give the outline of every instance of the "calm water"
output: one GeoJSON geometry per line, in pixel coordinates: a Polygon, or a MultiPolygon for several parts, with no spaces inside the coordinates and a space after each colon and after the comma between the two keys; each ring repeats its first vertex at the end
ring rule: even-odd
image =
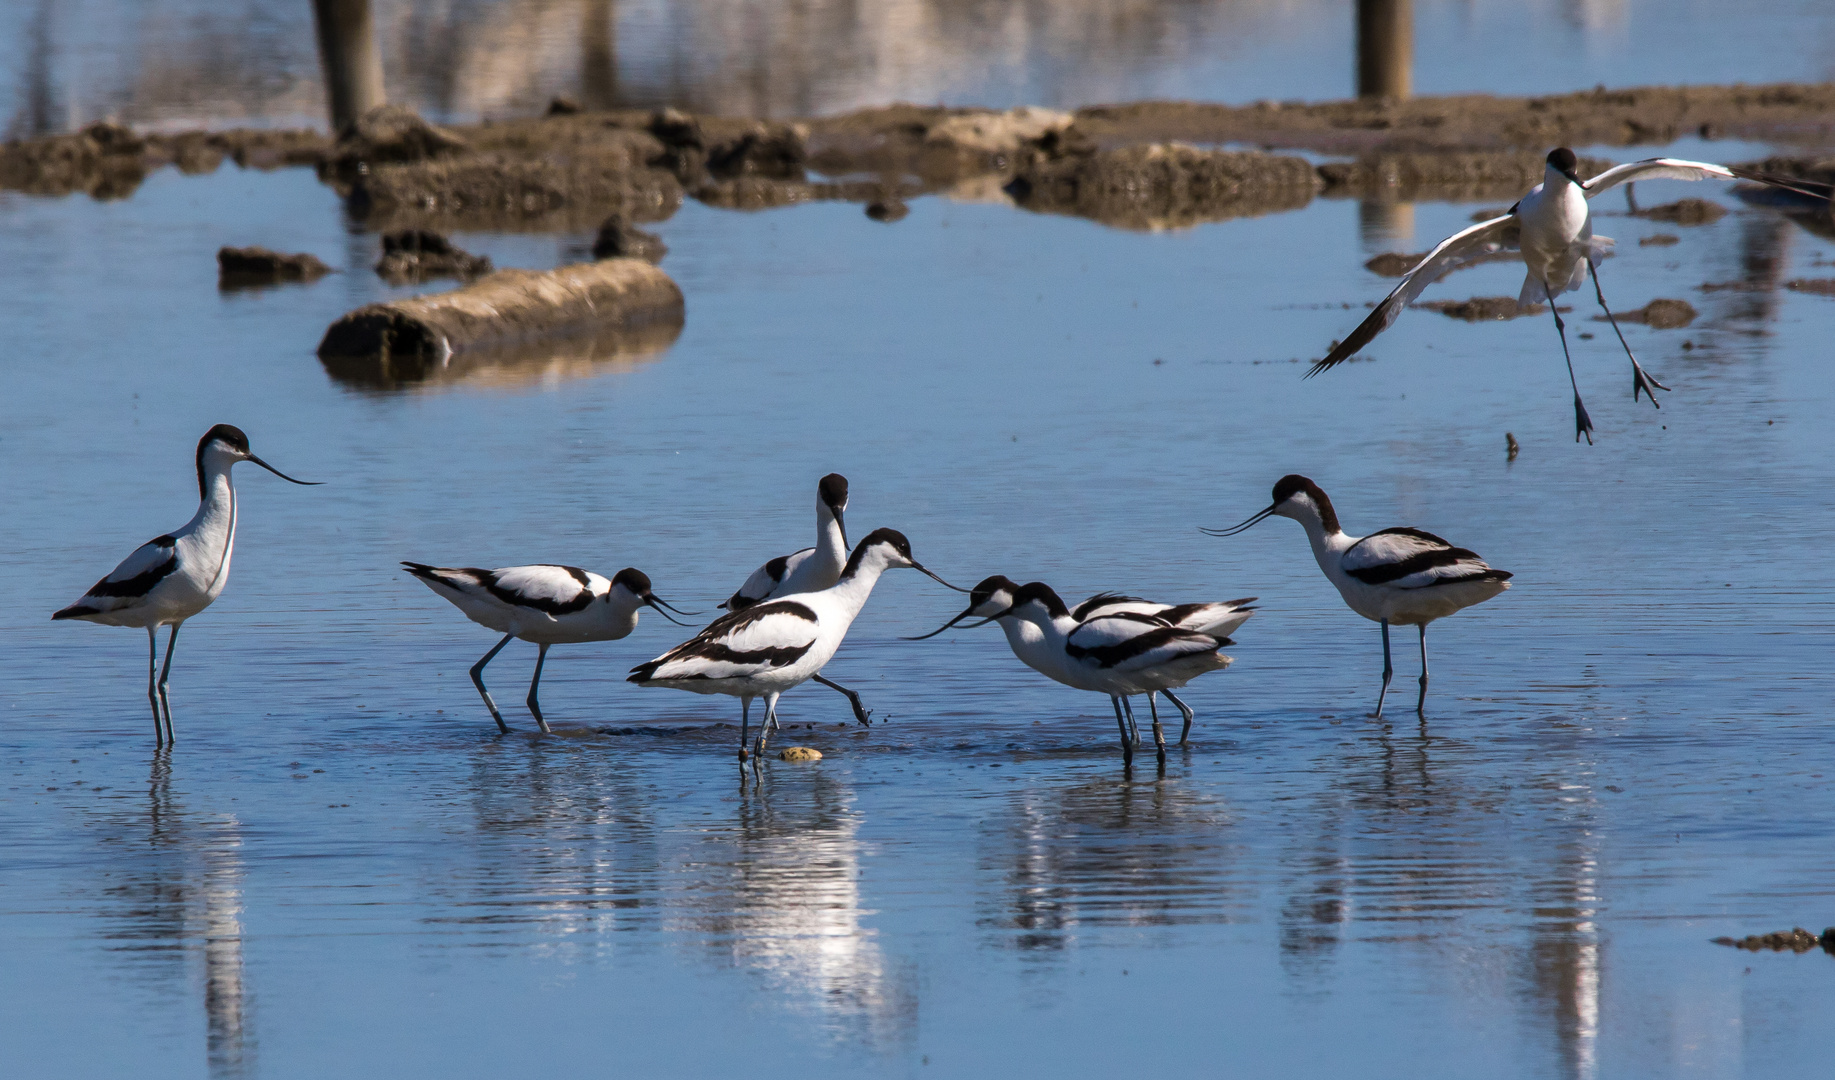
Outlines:
{"type": "MultiPolygon", "coordinates": [[[[1419,249],[1467,221],[1475,205],[1422,204],[1399,213],[1322,200],[1298,212],[1153,235],[931,197],[889,228],[842,204],[738,215],[691,204],[660,226],[690,314],[667,353],[612,365],[540,362],[390,393],[332,379],[312,353],[332,318],[392,291],[367,270],[378,250],[305,169],[258,175],[229,168],[200,179],[159,172],[126,202],[0,196],[3,360],[0,628],[0,1061],[27,1077],[537,1076],[565,1070],[652,1076],[1198,1075],[1547,1078],[1822,1076],[1835,959],[1723,950],[1708,938],[1835,923],[1835,751],[1828,736],[1831,563],[1814,552],[1835,525],[1829,299],[1781,289],[1789,278],[1835,276],[1835,245],[1707,185],[1639,185],[1642,202],[1705,194],[1732,212],[1698,229],[1606,216],[1621,249],[1605,280],[1615,306],[1686,297],[1701,313],[1688,330],[1626,329],[1651,371],[1675,388],[1660,413],[1630,400],[1623,358],[1581,295],[1569,322],[1600,443],[1575,447],[1558,345],[1540,320],[1472,325],[1414,311],[1360,363],[1306,383],[1299,372],[1389,286],[1360,267],[1373,252],[1419,249]],[[852,478],[852,531],[900,527],[924,563],[962,585],[999,571],[1077,596],[1113,587],[1171,599],[1262,597],[1226,671],[1195,683],[1192,749],[1124,774],[1104,700],[1050,684],[1016,663],[993,628],[904,643],[958,611],[959,597],[916,574],[888,574],[828,674],[859,689],[884,723],[859,730],[838,695],[810,685],[785,699],[786,740],[823,749],[819,765],[770,764],[757,790],[739,790],[728,701],[630,688],[622,674],[684,633],[650,617],[624,642],[555,649],[543,701],[558,734],[497,736],[464,671],[495,639],[396,569],[399,558],[492,565],[541,559],[646,570],[667,600],[705,612],[761,560],[810,541],[814,479],[832,469],[852,478]],[[1381,663],[1376,629],[1346,612],[1285,520],[1221,541],[1195,532],[1249,515],[1286,471],[1319,479],[1354,532],[1407,522],[1444,533],[1518,575],[1510,593],[1437,626],[1429,721],[1367,719],[1381,663]],[[316,489],[241,470],[242,547],[225,597],[187,629],[173,678],[178,748],[152,752],[138,633],[45,621],[136,544],[190,516],[195,438],[216,421],[243,425],[261,455],[316,489]],[[220,295],[212,255],[224,242],[311,251],[346,271],[311,285],[220,295]]],[[[504,266],[572,261],[588,236],[458,234],[504,266]]],[[[1453,277],[1437,296],[1514,295],[1522,272],[1493,264],[1453,277]]],[[[534,649],[514,645],[490,669],[500,702],[520,702],[534,649]]],[[[1738,160],[1764,147],[1684,142],[1674,152],[1738,160]]],[[[1397,686],[1412,690],[1412,646],[1401,647],[1397,686]]]]}
{"type": "MultiPolygon", "coordinates": [[[[456,120],[531,113],[560,93],[598,105],[691,105],[734,114],[804,116],[896,101],[1069,107],[1150,97],[1230,101],[1339,98],[1354,91],[1353,15],[1346,0],[436,0],[372,0],[390,93],[433,117],[456,120]]],[[[325,111],[307,0],[5,0],[0,10],[0,114],[10,134],[62,130],[106,115],[143,125],[320,123],[325,111]]],[[[1835,27],[1822,0],[1415,0],[1417,93],[1544,93],[1594,87],[1835,79],[1835,27]]]]}

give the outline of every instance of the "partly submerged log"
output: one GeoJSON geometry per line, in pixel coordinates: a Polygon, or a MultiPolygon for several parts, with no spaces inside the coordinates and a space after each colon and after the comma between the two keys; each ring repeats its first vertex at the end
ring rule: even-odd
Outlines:
{"type": "Polygon", "coordinates": [[[641,259],[619,258],[562,267],[551,271],[503,270],[454,291],[368,305],[350,312],[330,326],[318,348],[318,355],[333,372],[351,370],[353,361],[371,366],[383,382],[420,379],[454,364],[454,358],[471,352],[536,349],[571,338],[597,340],[624,335],[651,341],[660,327],[671,341],[684,321],[684,298],[678,286],[662,270],[641,259]]]}

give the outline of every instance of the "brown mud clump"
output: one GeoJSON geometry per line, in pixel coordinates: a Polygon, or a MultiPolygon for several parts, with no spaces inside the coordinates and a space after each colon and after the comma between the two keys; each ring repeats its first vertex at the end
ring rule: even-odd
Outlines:
{"type": "Polygon", "coordinates": [[[340,131],[335,143],[320,164],[319,171],[322,178],[353,178],[363,171],[387,164],[420,162],[454,155],[469,149],[465,140],[427,122],[407,106],[383,105],[370,111],[340,131]]]}
{"type": "Polygon", "coordinates": [[[377,274],[394,286],[440,277],[468,279],[490,273],[493,268],[490,258],[470,254],[457,247],[443,234],[425,230],[403,230],[382,236],[384,255],[375,267],[377,274]]]}
{"type": "Polygon", "coordinates": [[[654,264],[660,262],[667,252],[667,245],[660,237],[631,225],[621,216],[614,214],[601,223],[591,250],[595,259],[626,257],[643,259],[654,264]]]}
{"type": "Polygon", "coordinates": [[[1672,246],[1679,243],[1679,238],[1673,234],[1660,233],[1644,237],[1639,240],[1639,246],[1672,246]]]}
{"type": "MultiPolygon", "coordinates": [[[[1390,252],[1378,255],[1365,262],[1365,269],[1384,277],[1402,277],[1427,256],[1426,252],[1415,254],[1390,252]]],[[[1458,270],[1489,262],[1521,260],[1520,254],[1512,250],[1501,250],[1485,254],[1480,254],[1463,260],[1453,269],[1458,270]]],[[[1516,242],[1513,234],[1506,234],[1506,238],[1512,246],[1516,242]]]]}
{"type": "Polygon", "coordinates": [[[1795,279],[1785,283],[1785,288],[1792,291],[1817,295],[1835,297],[1835,279],[1825,278],[1821,279],[1795,279]]]}
{"type": "MultiPolygon", "coordinates": [[[[1515,298],[1504,296],[1489,297],[1476,297],[1463,301],[1435,301],[1416,304],[1415,307],[1439,312],[1449,317],[1461,319],[1468,322],[1491,321],[1501,321],[1543,314],[1548,308],[1541,304],[1532,304],[1526,307],[1520,307],[1515,298]]],[[[1571,307],[1562,307],[1557,310],[1564,312],[1571,311],[1571,307]]]]}
{"type": "Polygon", "coordinates": [[[1209,150],[1176,142],[1102,150],[1052,140],[1023,165],[1006,189],[1018,205],[1029,210],[1078,216],[1129,229],[1158,230],[1303,208],[1321,186],[1312,166],[1300,158],[1252,152],[1209,150]]]}
{"type": "Polygon", "coordinates": [[[1697,198],[1686,198],[1675,202],[1635,211],[1637,217],[1670,223],[1685,227],[1712,224],[1728,213],[1724,207],[1708,200],[1697,198]]]}
{"type": "MultiPolygon", "coordinates": [[[[1660,298],[1652,300],[1640,309],[1616,312],[1616,319],[1622,323],[1642,323],[1654,329],[1672,329],[1686,327],[1698,316],[1697,310],[1685,300],[1660,298]]],[[[1605,315],[1593,316],[1593,321],[1603,322],[1609,321],[1605,315]]]]}
{"type": "Polygon", "coordinates": [[[328,329],[317,351],[329,367],[333,358],[367,361],[391,372],[404,363],[412,368],[443,365],[466,350],[540,344],[573,336],[593,336],[615,331],[634,333],[656,326],[681,328],[685,306],[680,288],[659,268],[638,259],[608,259],[545,271],[501,270],[454,291],[367,305],[346,314],[328,329]]]}
{"type": "Polygon", "coordinates": [[[311,282],[331,272],[331,268],[310,253],[284,254],[262,247],[256,246],[243,248],[223,247],[218,251],[219,287],[226,290],[266,286],[286,282],[311,282]]]}
{"type": "Polygon", "coordinates": [[[872,220],[887,224],[894,223],[906,217],[910,211],[907,205],[902,199],[893,197],[875,200],[867,204],[865,211],[866,216],[872,220]]]}
{"type": "Polygon", "coordinates": [[[1712,943],[1754,952],[1767,951],[1788,951],[1800,954],[1819,948],[1835,956],[1835,927],[1827,928],[1819,935],[1799,927],[1786,932],[1775,932],[1762,935],[1751,935],[1738,939],[1724,936],[1712,939],[1712,943]]]}

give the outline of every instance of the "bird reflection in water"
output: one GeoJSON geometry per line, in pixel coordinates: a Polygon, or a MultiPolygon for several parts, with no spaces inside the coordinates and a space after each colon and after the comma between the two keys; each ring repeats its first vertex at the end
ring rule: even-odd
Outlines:
{"type": "Polygon", "coordinates": [[[682,892],[669,917],[674,930],[688,932],[728,965],[757,972],[790,1009],[815,1016],[831,1038],[886,1048],[913,1043],[916,1036],[917,997],[914,971],[883,954],[873,930],[865,926],[861,886],[863,846],[857,835],[861,822],[850,785],[818,769],[771,770],[739,803],[735,826],[709,835],[686,855],[693,872],[682,875],[682,892]]]}
{"type": "Polygon", "coordinates": [[[998,883],[994,893],[983,900],[980,927],[997,933],[999,943],[1044,956],[1073,946],[1080,927],[1119,926],[1171,926],[1233,921],[1243,905],[1231,883],[1230,815],[1225,805],[1174,780],[1131,780],[1106,777],[1064,786],[1044,786],[1015,793],[1009,808],[984,827],[981,869],[985,880],[998,883]]]}
{"type": "Polygon", "coordinates": [[[171,753],[169,748],[154,753],[145,814],[126,814],[114,820],[129,880],[108,890],[100,914],[113,925],[104,935],[138,973],[149,974],[156,982],[195,985],[189,960],[202,947],[207,1060],[210,1077],[228,1080],[253,1075],[255,1045],[243,957],[243,869],[241,823],[231,815],[190,815],[171,793],[171,753]]]}

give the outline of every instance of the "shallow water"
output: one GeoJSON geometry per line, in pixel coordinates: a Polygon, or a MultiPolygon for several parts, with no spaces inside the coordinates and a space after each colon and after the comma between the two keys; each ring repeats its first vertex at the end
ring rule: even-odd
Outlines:
{"type": "MultiPolygon", "coordinates": [[[[1144,98],[1186,98],[1232,102],[1338,98],[1354,92],[1354,16],[1338,0],[625,0],[372,0],[390,96],[443,121],[529,115],[560,93],[598,107],[671,104],[742,115],[807,116],[896,101],[994,106],[1045,105],[1063,108],[1144,98]]],[[[0,112],[12,135],[65,130],[105,116],[140,125],[322,124],[324,99],[306,0],[14,0],[0,10],[0,112]]],[[[1827,80],[1835,77],[1835,33],[1822,0],[1416,0],[1415,92],[1537,94],[1610,86],[1827,80]]]]}
{"type": "MultiPolygon", "coordinates": [[[[742,215],[691,204],[659,226],[690,313],[674,348],[639,363],[539,364],[392,392],[337,381],[312,356],[323,327],[350,306],[396,294],[368,271],[377,249],[309,173],[224,170],[198,179],[161,171],[125,202],[0,196],[9,393],[0,396],[1,547],[12,555],[0,578],[0,942],[0,1056],[29,1076],[530,1075],[571,1068],[662,1076],[1118,1074],[1578,1077],[1819,1076],[1835,959],[1734,952],[1707,939],[1835,922],[1826,660],[1833,570],[1812,552],[1835,524],[1826,420],[1835,404],[1826,346],[1835,300],[1782,289],[1789,278],[1835,276],[1835,245],[1707,185],[1638,185],[1641,202],[1711,196],[1732,212],[1696,229],[1609,215],[1608,296],[1621,311],[1670,296],[1701,309],[1688,330],[1625,332],[1669,393],[1660,412],[1630,400],[1623,357],[1581,293],[1568,319],[1599,445],[1574,446],[1558,344],[1539,319],[1473,325],[1412,311],[1361,362],[1307,382],[1302,367],[1389,287],[1360,263],[1452,232],[1478,207],[1317,201],[1299,212],[1152,234],[932,197],[890,227],[837,203],[742,215]],[[1197,681],[1192,747],[1123,772],[1106,701],[1049,684],[1016,663],[992,628],[904,643],[958,611],[959,596],[913,573],[887,576],[828,674],[861,691],[880,722],[860,730],[837,695],[810,685],[785,698],[783,741],[822,748],[818,765],[769,764],[757,789],[741,791],[731,756],[738,710],[724,700],[633,689],[622,674],[683,636],[651,616],[625,641],[554,650],[542,702],[559,734],[539,739],[519,705],[533,650],[513,646],[489,670],[517,734],[499,738],[464,673],[494,639],[395,568],[399,558],[487,565],[542,559],[648,571],[665,600],[706,612],[763,559],[810,541],[814,479],[834,468],[852,479],[851,532],[897,526],[927,565],[961,585],[991,573],[1175,599],[1262,597],[1226,671],[1197,681]],[[1374,722],[1378,633],[1344,609],[1284,520],[1223,541],[1195,531],[1245,518],[1285,471],[1319,479],[1353,532],[1412,522],[1517,573],[1510,593],[1435,626],[1428,721],[1409,713],[1415,646],[1397,635],[1399,709],[1374,722]],[[186,629],[173,678],[178,748],[151,751],[138,633],[45,621],[136,544],[191,514],[195,438],[216,421],[239,423],[262,456],[320,489],[240,470],[241,545],[229,591],[186,629]],[[224,242],[313,251],[344,272],[310,285],[220,295],[211,254],[224,242]]],[[[456,235],[505,266],[573,260],[588,236],[456,235]]],[[[1436,296],[1515,295],[1522,271],[1495,264],[1456,275],[1436,296]]],[[[1737,160],[1764,148],[1691,141],[1673,152],[1737,160]]]]}

